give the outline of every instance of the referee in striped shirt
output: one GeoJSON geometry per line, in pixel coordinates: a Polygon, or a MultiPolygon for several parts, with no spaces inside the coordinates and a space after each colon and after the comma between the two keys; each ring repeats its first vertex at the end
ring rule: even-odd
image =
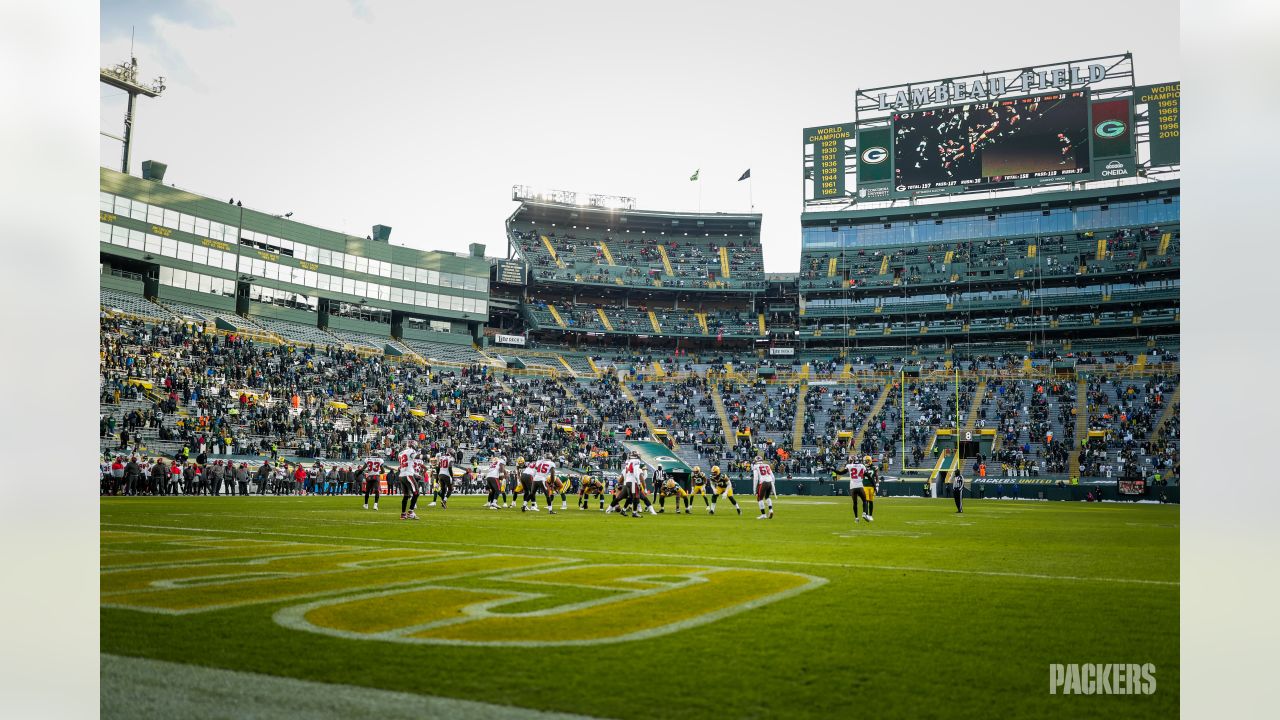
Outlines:
{"type": "Polygon", "coordinates": [[[962,499],[964,487],[963,482],[963,477],[958,467],[951,479],[951,487],[953,496],[957,509],[957,513],[963,513],[962,504],[962,499]]]}

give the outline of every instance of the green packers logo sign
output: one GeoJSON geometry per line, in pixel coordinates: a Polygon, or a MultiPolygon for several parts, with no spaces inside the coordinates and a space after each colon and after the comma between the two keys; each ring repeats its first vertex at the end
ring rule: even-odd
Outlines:
{"type": "Polygon", "coordinates": [[[1107,139],[1115,138],[1121,136],[1126,132],[1127,128],[1126,124],[1120,120],[1112,119],[1101,121],[1094,128],[1095,135],[1100,138],[1107,139]]]}
{"type": "Polygon", "coordinates": [[[863,162],[869,165],[877,165],[883,162],[889,158],[888,151],[883,147],[869,147],[861,153],[861,158],[863,162]]]}

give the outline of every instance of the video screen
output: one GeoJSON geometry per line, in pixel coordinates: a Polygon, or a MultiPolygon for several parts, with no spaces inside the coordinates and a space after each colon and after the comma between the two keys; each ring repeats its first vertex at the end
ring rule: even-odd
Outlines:
{"type": "Polygon", "coordinates": [[[959,186],[981,185],[1016,180],[1061,177],[1089,173],[1088,94],[1082,91],[986,102],[894,115],[895,182],[900,192],[959,186]]]}

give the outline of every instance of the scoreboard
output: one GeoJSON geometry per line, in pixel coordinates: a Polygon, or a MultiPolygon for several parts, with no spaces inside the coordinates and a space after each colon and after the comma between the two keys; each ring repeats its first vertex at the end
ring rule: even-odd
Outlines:
{"type": "Polygon", "coordinates": [[[1053,184],[1114,180],[1145,176],[1147,166],[1179,165],[1180,83],[1135,86],[1132,54],[1116,55],[950,77],[922,83],[899,84],[855,91],[853,122],[804,128],[804,203],[819,206],[868,201],[892,201],[977,191],[999,191],[1053,184]]]}
{"type": "Polygon", "coordinates": [[[1090,173],[1089,111],[1088,92],[1074,91],[899,113],[893,116],[895,195],[902,196],[932,190],[939,192],[965,191],[976,186],[1005,187],[1059,181],[1090,173]]]}

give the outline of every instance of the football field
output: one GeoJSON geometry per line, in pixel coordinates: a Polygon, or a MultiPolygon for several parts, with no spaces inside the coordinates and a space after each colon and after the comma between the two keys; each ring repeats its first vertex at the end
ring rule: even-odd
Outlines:
{"type": "Polygon", "coordinates": [[[879,498],[874,523],[854,523],[848,497],[779,497],[775,519],[757,520],[754,499],[740,496],[741,517],[724,501],[711,517],[696,497],[692,513],[631,518],[569,508],[554,515],[486,510],[480,497],[456,497],[447,511],[419,506],[419,522],[399,520],[399,497],[386,497],[375,514],[354,497],[104,498],[101,503],[101,587],[102,717],[274,717],[262,703],[275,703],[280,717],[340,717],[359,707],[386,719],[422,701],[417,717],[534,717],[527,709],[613,718],[778,717],[1168,717],[1177,713],[1179,689],[1179,506],[968,500],[962,516],[948,499],[879,498]],[[1071,663],[1151,663],[1159,685],[1152,695],[1050,695],[1050,665],[1071,663]]]}

